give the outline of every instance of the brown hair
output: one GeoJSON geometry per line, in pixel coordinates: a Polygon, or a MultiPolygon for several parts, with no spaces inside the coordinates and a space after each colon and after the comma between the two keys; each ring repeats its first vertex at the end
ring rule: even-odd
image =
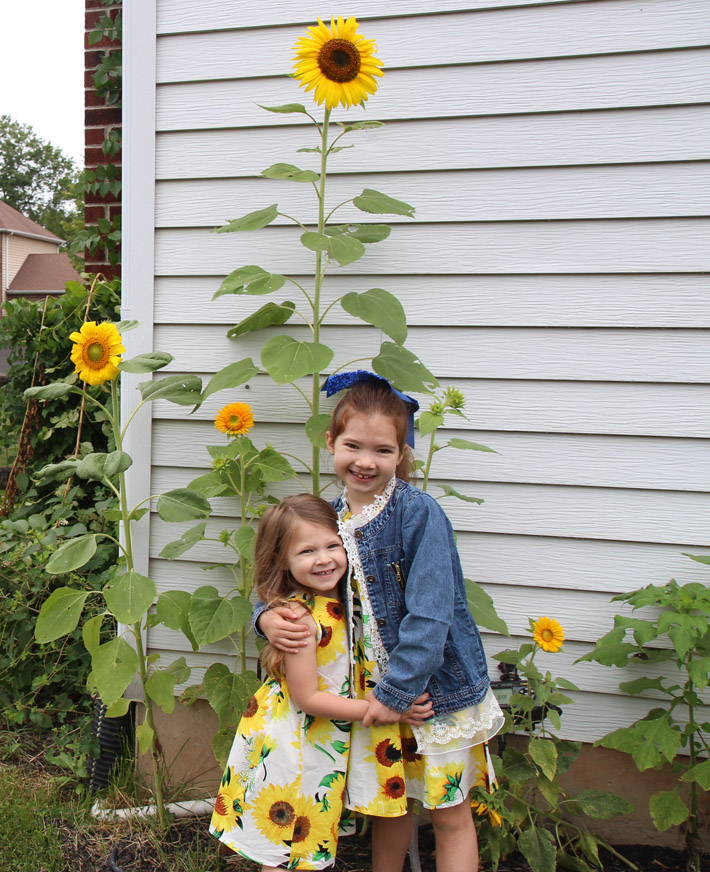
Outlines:
{"type": "Polygon", "coordinates": [[[338,402],[333,410],[329,433],[333,442],[342,434],[351,415],[358,413],[370,416],[381,415],[391,420],[395,428],[397,442],[402,458],[396,468],[396,476],[406,482],[409,481],[413,466],[412,452],[407,442],[410,423],[410,409],[404,401],[394,393],[385,382],[361,381],[353,385],[338,402]]]}
{"type": "MultiPolygon", "coordinates": [[[[337,513],[331,504],[311,494],[304,493],[287,497],[279,505],[269,508],[260,521],[255,546],[254,568],[257,593],[268,608],[280,605],[289,605],[288,598],[295,588],[294,582],[288,569],[288,554],[296,523],[302,521],[325,527],[338,534],[337,513]]],[[[267,674],[278,679],[283,678],[283,665],[284,653],[267,642],[260,654],[261,667],[267,674]]]]}

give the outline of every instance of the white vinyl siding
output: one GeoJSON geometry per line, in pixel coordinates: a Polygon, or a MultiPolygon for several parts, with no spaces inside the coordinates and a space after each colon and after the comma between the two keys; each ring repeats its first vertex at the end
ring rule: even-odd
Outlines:
{"type": "MultiPolygon", "coordinates": [[[[490,593],[518,642],[527,634],[527,618],[547,614],[560,620],[568,634],[563,653],[544,660],[544,666],[575,681],[581,689],[563,715],[564,735],[588,741],[645,713],[652,698],[631,699],[618,692],[618,681],[639,673],[573,664],[612,623],[614,593],[669,580],[709,582],[707,570],[681,554],[710,550],[710,445],[707,440],[710,225],[708,220],[710,103],[710,21],[705,0],[479,0],[376,4],[353,0],[346,11],[359,17],[363,35],[376,40],[387,70],[377,94],[347,117],[383,120],[386,127],[352,136],[355,147],[331,158],[328,199],[335,203],[371,186],[416,206],[416,220],[394,217],[392,236],[347,268],[334,268],[325,285],[325,304],[346,292],[381,286],[400,297],[408,315],[410,346],[443,382],[465,392],[469,421],[455,420],[443,433],[486,443],[500,454],[441,451],[434,466],[437,480],[485,500],[481,507],[448,499],[443,504],[456,527],[464,570],[490,593]]],[[[213,0],[157,0],[156,94],[154,116],[144,120],[155,133],[155,186],[131,207],[154,209],[155,251],[152,270],[154,347],[176,355],[167,373],[198,373],[206,380],[229,361],[257,355],[266,333],[229,341],[225,330],[266,301],[232,296],[209,302],[224,275],[241,265],[254,264],[308,279],[314,259],[298,242],[298,233],[282,219],[256,233],[215,235],[210,229],[275,201],[288,213],[303,213],[311,186],[259,179],[260,171],[278,160],[313,167],[313,156],[295,150],[315,143],[306,116],[267,113],[257,106],[310,101],[289,77],[293,43],[313,22],[293,0],[271,0],[250,6],[213,0]]],[[[197,413],[161,401],[154,405],[152,427],[152,494],[186,484],[210,465],[205,446],[223,441],[211,423],[218,407],[236,398],[253,404],[256,442],[303,448],[305,411],[296,393],[259,375],[243,388],[212,396],[197,413]]],[[[213,584],[226,592],[232,585],[227,571],[200,569],[225,557],[214,543],[203,543],[172,563],[158,554],[189,525],[168,525],[150,516],[149,571],[161,590],[213,584]]],[[[381,336],[333,308],[323,337],[335,350],[334,366],[377,349],[381,336]]],[[[170,657],[182,652],[198,671],[216,660],[231,664],[226,644],[193,654],[178,634],[156,627],[148,645],[170,657]]],[[[208,531],[236,523],[236,502],[216,499],[208,531]]],[[[505,638],[483,632],[489,655],[510,644],[505,638]]],[[[342,221],[364,218],[352,207],[342,211],[342,221]]],[[[296,489],[288,482],[274,489],[279,495],[296,489]]]]}

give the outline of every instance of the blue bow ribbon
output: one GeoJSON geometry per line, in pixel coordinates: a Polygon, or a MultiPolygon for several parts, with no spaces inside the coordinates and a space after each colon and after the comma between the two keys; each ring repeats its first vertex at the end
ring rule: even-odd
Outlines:
{"type": "Polygon", "coordinates": [[[329,397],[360,382],[370,382],[384,384],[397,396],[407,404],[409,411],[409,425],[407,437],[407,444],[414,448],[414,415],[419,409],[419,404],[417,400],[393,387],[387,378],[365,370],[358,370],[349,372],[338,373],[330,376],[326,379],[321,389],[329,397]]]}

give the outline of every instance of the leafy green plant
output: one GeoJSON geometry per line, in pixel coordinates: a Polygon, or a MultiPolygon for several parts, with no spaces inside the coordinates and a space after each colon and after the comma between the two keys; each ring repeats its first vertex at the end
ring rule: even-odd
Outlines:
{"type": "MultiPolygon", "coordinates": [[[[655,827],[661,831],[673,826],[684,825],[687,849],[693,869],[699,869],[700,831],[699,790],[710,790],[710,761],[706,758],[710,747],[710,724],[698,721],[701,693],[710,683],[710,588],[700,583],[679,584],[673,579],[663,586],[652,585],[613,597],[612,602],[628,603],[634,612],[645,607],[644,617],[615,616],[613,629],[600,638],[592,651],[580,659],[620,668],[642,664],[645,672],[655,671],[658,666],[671,674],[648,674],[619,684],[621,690],[635,697],[650,691],[665,702],[651,709],[642,718],[599,739],[595,744],[630,754],[639,771],[656,770],[669,763],[678,780],[672,789],[658,792],[649,798],[649,811],[655,827]]],[[[691,559],[710,566],[710,555],[689,555],[691,559]]]]}
{"type": "Polygon", "coordinates": [[[217,416],[217,426],[234,439],[226,446],[208,446],[213,469],[190,484],[189,488],[205,497],[238,498],[240,525],[233,529],[222,530],[216,538],[207,535],[205,521],[188,530],[177,540],[165,546],[160,556],[167,559],[176,559],[199,541],[211,541],[222,545],[233,559],[211,565],[224,567],[233,575],[234,587],[222,600],[218,599],[216,589],[210,586],[198,588],[192,595],[191,606],[183,610],[179,619],[169,623],[171,616],[163,611],[159,599],[157,615],[175,629],[182,630],[194,649],[228,638],[236,649],[235,669],[231,671],[224,663],[213,663],[206,671],[201,683],[188,689],[182,697],[188,703],[204,694],[220,719],[219,728],[212,741],[216,759],[224,763],[232,742],[239,715],[261,682],[256,673],[247,669],[247,638],[251,628],[252,605],[249,599],[254,582],[253,559],[256,534],[254,523],[276,499],[267,495],[268,484],[292,478],[295,473],[288,460],[269,445],[259,451],[245,434],[254,425],[250,407],[243,403],[233,403],[224,407],[217,416]],[[206,600],[214,603],[216,610],[206,622],[203,605],[206,600]]]}
{"type": "Polygon", "coordinates": [[[558,777],[568,771],[580,753],[581,743],[561,739],[555,733],[561,728],[560,707],[574,702],[564,691],[577,689],[573,683],[562,677],[554,678],[549,671],[542,672],[535,661],[541,650],[552,653],[559,651],[564,639],[563,629],[557,621],[544,617],[530,624],[533,640],[493,656],[508,667],[515,678],[507,707],[505,732],[528,735],[527,744],[522,747],[506,747],[496,765],[501,787],[492,794],[481,788],[474,789],[474,805],[482,819],[478,830],[482,856],[489,859],[495,871],[501,858],[518,849],[534,872],[554,872],[558,867],[580,872],[603,868],[599,856],[600,846],[625,861],[607,842],[588,828],[585,818],[604,819],[634,811],[631,803],[611,793],[585,789],[572,797],[562,786],[558,777]]]}

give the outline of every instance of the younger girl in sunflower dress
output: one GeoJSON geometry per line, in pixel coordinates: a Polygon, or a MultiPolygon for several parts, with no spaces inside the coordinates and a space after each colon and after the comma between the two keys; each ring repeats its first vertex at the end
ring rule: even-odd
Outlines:
{"type": "MultiPolygon", "coordinates": [[[[309,630],[308,645],[297,655],[286,655],[267,644],[261,654],[262,665],[269,678],[252,698],[238,726],[217,798],[209,830],[227,847],[262,866],[263,872],[281,868],[311,870],[327,868],[334,863],[341,817],[349,817],[342,809],[352,721],[362,719],[368,710],[367,701],[350,699],[350,661],[343,608],[337,588],[347,569],[347,557],[338,533],[336,513],[328,503],[307,493],[285,499],[279,506],[269,509],[260,522],[255,551],[255,568],[258,593],[267,606],[288,603],[309,630]]],[[[428,713],[422,705],[422,719],[428,713]]]]}

